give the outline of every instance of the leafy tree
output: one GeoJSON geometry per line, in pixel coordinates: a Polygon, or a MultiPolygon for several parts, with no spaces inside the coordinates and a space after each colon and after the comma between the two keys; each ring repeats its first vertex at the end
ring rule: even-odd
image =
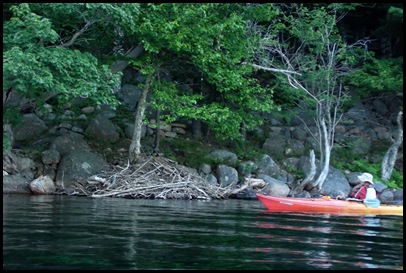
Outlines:
{"type": "MultiPolygon", "coordinates": [[[[4,107],[11,92],[17,92],[24,97],[32,99],[37,107],[43,102],[56,95],[61,103],[65,102],[78,96],[87,97],[98,105],[105,104],[116,106],[118,102],[112,91],[117,88],[120,78],[120,74],[112,75],[109,66],[101,64],[97,58],[88,52],[83,52],[77,49],[69,49],[69,42],[74,43],[80,31],[75,34],[67,43],[60,42],[67,38],[62,38],[54,28],[52,23],[49,19],[32,12],[29,4],[20,4],[9,7],[13,14],[11,18],[4,23],[3,32],[3,105],[4,107]]],[[[3,127],[9,123],[3,120],[3,127]]]]}
{"type": "MultiPolygon", "coordinates": [[[[119,72],[130,64],[148,77],[143,86],[143,99],[138,105],[136,121],[136,132],[140,132],[144,112],[147,105],[147,96],[151,97],[151,105],[159,110],[168,110],[171,115],[163,116],[168,121],[183,117],[202,120],[206,122],[223,137],[239,138],[242,130],[252,128],[261,122],[256,115],[262,111],[268,112],[276,108],[272,102],[272,91],[263,87],[255,80],[251,78],[252,68],[239,65],[249,54],[247,44],[253,42],[246,36],[245,29],[247,18],[257,17],[261,20],[269,20],[275,13],[256,5],[236,4],[100,4],[94,3],[76,4],[43,3],[12,5],[13,17],[6,21],[3,56],[5,61],[3,90],[19,91],[26,96],[32,96],[37,103],[56,95],[63,102],[77,96],[85,96],[99,104],[104,103],[114,105],[118,103],[113,92],[119,81],[119,72]],[[186,92],[173,82],[166,80],[156,80],[161,71],[170,66],[173,59],[185,60],[184,65],[191,67],[201,74],[204,82],[212,86],[213,90],[186,92]]],[[[134,152],[135,146],[139,148],[139,139],[132,139],[138,144],[130,146],[130,158],[133,163],[138,157],[138,152],[134,152]]]]}
{"type": "MultiPolygon", "coordinates": [[[[168,121],[183,117],[202,120],[206,122],[223,137],[236,138],[241,137],[241,128],[252,128],[262,122],[256,114],[260,111],[268,112],[276,108],[271,101],[272,91],[264,89],[251,77],[252,69],[239,65],[243,59],[249,56],[247,42],[251,42],[246,35],[245,30],[246,19],[244,18],[247,7],[239,4],[143,4],[140,9],[140,13],[137,31],[134,36],[141,40],[147,57],[141,57],[149,60],[150,64],[146,66],[146,62],[141,59],[130,63],[145,73],[150,80],[144,87],[150,86],[152,99],[151,105],[160,111],[167,110],[169,114],[161,117],[168,121]],[[163,66],[169,64],[165,60],[165,55],[184,59],[201,73],[205,81],[215,87],[215,100],[207,100],[201,92],[186,93],[173,83],[156,80],[160,70],[163,66]]],[[[133,139],[130,149],[130,161],[135,162],[139,156],[139,139],[133,139]]],[[[138,107],[146,107],[142,103],[138,103],[138,107]]],[[[140,129],[136,122],[135,131],[140,129]]],[[[150,92],[145,87],[142,92],[150,92]]],[[[138,121],[143,119],[137,116],[138,121]]]]}
{"type": "Polygon", "coordinates": [[[351,76],[347,77],[346,81],[358,90],[357,94],[362,98],[384,92],[391,92],[395,93],[402,92],[403,86],[403,57],[396,58],[380,59],[375,58],[372,54],[368,54],[361,67],[353,72],[351,76]]]}

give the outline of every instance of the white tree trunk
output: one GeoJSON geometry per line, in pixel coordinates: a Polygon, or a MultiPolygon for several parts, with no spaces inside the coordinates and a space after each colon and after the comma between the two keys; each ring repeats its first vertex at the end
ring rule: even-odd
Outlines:
{"type": "Polygon", "coordinates": [[[400,111],[397,118],[398,128],[397,135],[395,136],[395,140],[384,156],[381,167],[381,179],[384,181],[388,181],[391,177],[394,167],[397,155],[398,150],[403,141],[403,134],[402,121],[401,123],[403,113],[404,112],[400,111]]]}
{"type": "Polygon", "coordinates": [[[305,178],[301,181],[299,185],[292,190],[291,194],[295,195],[294,194],[302,192],[305,187],[312,182],[315,176],[317,168],[316,169],[315,159],[315,155],[314,150],[310,150],[310,159],[309,157],[310,165],[310,169],[305,178]]]}
{"type": "Polygon", "coordinates": [[[146,100],[149,90],[151,83],[151,79],[147,78],[145,85],[142,91],[141,96],[137,105],[137,107],[135,119],[135,124],[133,136],[130,146],[129,151],[129,159],[130,163],[134,164],[137,163],[138,159],[140,158],[141,152],[141,136],[143,121],[144,114],[146,106],[146,100]]]}
{"type": "Polygon", "coordinates": [[[323,117],[320,121],[321,131],[320,141],[323,143],[322,148],[323,148],[322,152],[323,156],[321,162],[320,161],[321,167],[321,172],[317,179],[313,184],[314,187],[318,190],[320,190],[324,183],[329,171],[329,167],[331,152],[332,147],[331,145],[332,141],[331,141],[329,132],[328,132],[326,123],[324,118],[323,117]]]}

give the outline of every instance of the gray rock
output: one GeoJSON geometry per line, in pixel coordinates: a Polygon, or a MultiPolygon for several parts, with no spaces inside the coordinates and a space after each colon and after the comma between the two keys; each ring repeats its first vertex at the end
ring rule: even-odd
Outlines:
{"type": "Polygon", "coordinates": [[[86,141],[84,139],[82,135],[75,133],[72,133],[72,132],[59,137],[58,137],[52,142],[50,146],[50,150],[55,150],[59,152],[61,156],[63,156],[68,153],[72,151],[83,150],[90,150],[90,148],[86,141]]]}
{"type": "Polygon", "coordinates": [[[288,139],[287,142],[285,150],[285,155],[290,156],[302,156],[305,152],[305,147],[301,141],[293,139],[288,139]]]}
{"type": "Polygon", "coordinates": [[[43,152],[41,156],[42,163],[47,164],[56,164],[60,162],[61,157],[60,153],[56,150],[55,149],[51,149],[43,152]]]}
{"type": "Polygon", "coordinates": [[[119,138],[120,136],[116,126],[107,118],[103,116],[97,116],[96,118],[92,119],[92,120],[88,126],[85,131],[89,136],[90,137],[106,142],[116,142],[119,138]]]}
{"type": "Polygon", "coordinates": [[[347,197],[350,192],[351,188],[347,179],[345,175],[340,171],[331,166],[329,168],[329,172],[320,190],[320,194],[325,195],[327,195],[333,198],[340,196],[347,197]]]}
{"type": "Polygon", "coordinates": [[[231,167],[224,165],[219,165],[217,169],[218,182],[222,187],[226,187],[232,184],[236,185],[238,182],[238,174],[237,170],[231,167]]]}
{"type": "Polygon", "coordinates": [[[55,184],[58,189],[60,188],[64,189],[70,187],[73,182],[83,179],[87,179],[87,178],[100,172],[104,168],[108,168],[108,163],[99,155],[86,150],[77,150],[64,155],[58,167],[55,184]]]}
{"type": "Polygon", "coordinates": [[[236,154],[232,152],[226,150],[218,149],[219,150],[215,150],[210,153],[207,158],[215,161],[216,162],[233,166],[235,166],[237,162],[238,158],[236,154]]]}
{"type": "Polygon", "coordinates": [[[275,176],[279,174],[281,170],[278,164],[268,155],[263,155],[259,161],[259,162],[256,163],[258,167],[256,172],[259,174],[265,174],[271,176],[275,176]]]}
{"type": "Polygon", "coordinates": [[[259,174],[256,178],[263,179],[267,184],[267,186],[261,191],[268,195],[279,197],[287,197],[290,191],[290,188],[282,181],[275,179],[268,175],[263,174],[259,174]]]}
{"type": "Polygon", "coordinates": [[[199,167],[199,171],[203,172],[202,173],[207,175],[211,173],[212,171],[211,166],[208,164],[201,164],[199,167]]]}
{"type": "Polygon", "coordinates": [[[284,153],[284,151],[286,143],[286,139],[281,135],[275,133],[271,133],[272,135],[266,139],[262,147],[265,151],[266,152],[272,155],[279,155],[284,153]]]}
{"type": "Polygon", "coordinates": [[[12,193],[26,194],[30,194],[32,193],[30,189],[29,183],[29,179],[28,179],[23,176],[19,174],[14,174],[16,175],[3,175],[3,194],[12,193]]]}
{"type": "Polygon", "coordinates": [[[129,107],[132,111],[135,111],[136,107],[137,104],[141,95],[141,89],[138,87],[134,85],[128,84],[124,84],[121,88],[118,93],[118,97],[124,101],[129,107]]]}
{"type": "Polygon", "coordinates": [[[207,174],[209,175],[205,176],[206,181],[210,184],[214,186],[218,186],[218,181],[216,177],[212,174],[207,174]]]}
{"type": "Polygon", "coordinates": [[[30,187],[31,191],[35,194],[53,194],[55,191],[55,185],[51,178],[47,176],[41,176],[36,179],[30,182],[30,187]]]}
{"type": "Polygon", "coordinates": [[[23,123],[19,125],[13,129],[14,137],[15,141],[30,141],[35,140],[41,135],[47,131],[47,127],[43,121],[36,115],[32,113],[28,114],[23,115],[23,123]]]}

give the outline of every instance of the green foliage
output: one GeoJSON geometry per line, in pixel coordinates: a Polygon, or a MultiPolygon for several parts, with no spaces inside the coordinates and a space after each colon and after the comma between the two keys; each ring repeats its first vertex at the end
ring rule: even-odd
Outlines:
{"type": "Polygon", "coordinates": [[[164,66],[169,67],[173,59],[181,57],[192,67],[201,73],[205,82],[215,87],[213,95],[199,92],[185,94],[180,91],[177,85],[162,81],[153,81],[152,104],[156,109],[168,110],[172,115],[164,117],[169,121],[178,118],[198,118],[208,123],[222,138],[239,138],[242,126],[249,129],[261,124],[260,112],[269,112],[277,109],[272,100],[272,90],[259,85],[255,79],[251,78],[252,70],[249,66],[237,65],[243,60],[249,57],[249,45],[254,42],[245,32],[247,19],[269,20],[277,15],[277,10],[270,5],[260,5],[201,3],[184,5],[175,3],[153,4],[109,4],[99,3],[73,4],[46,3],[13,5],[14,17],[5,23],[4,79],[3,89],[12,87],[30,97],[39,98],[46,92],[58,93],[61,104],[77,96],[87,97],[97,104],[105,103],[114,106],[118,105],[111,91],[117,86],[120,74],[112,75],[107,67],[100,64],[99,59],[112,60],[104,57],[98,59],[94,56],[101,56],[111,50],[117,40],[133,45],[142,42],[146,52],[142,57],[132,63],[142,73],[156,79],[160,68],[164,66]],[[73,37],[81,31],[86,24],[88,29],[80,35],[70,47],[65,47],[73,37]],[[41,29],[40,33],[35,33],[34,29],[41,29]]]}
{"type": "Polygon", "coordinates": [[[243,15],[243,19],[248,20],[254,20],[258,22],[262,22],[267,23],[272,22],[274,25],[276,22],[276,18],[280,15],[280,11],[279,10],[275,8],[273,3],[267,3],[255,4],[249,3],[251,4],[247,4],[247,8],[244,11],[243,15]]]}
{"type": "Polygon", "coordinates": [[[8,123],[14,125],[12,126],[17,126],[23,123],[23,119],[18,109],[14,107],[8,107],[10,106],[3,108],[3,123],[8,123]]]}
{"type": "MultiPolygon", "coordinates": [[[[61,36],[60,42],[66,43],[76,33],[86,25],[88,25],[87,31],[81,34],[72,46],[83,51],[87,51],[101,58],[113,49],[117,40],[124,41],[123,33],[133,32],[136,27],[136,18],[138,14],[139,4],[135,3],[113,3],[111,4],[105,3],[38,3],[36,4],[30,4],[31,9],[36,13],[50,19],[56,32],[61,36]]],[[[114,57],[111,61],[113,63],[114,57]]]]}
{"type": "Polygon", "coordinates": [[[400,172],[395,169],[392,173],[391,179],[390,180],[385,182],[385,183],[388,187],[398,189],[396,188],[403,189],[403,172],[400,172]]]}
{"type": "Polygon", "coordinates": [[[236,153],[237,157],[242,160],[250,160],[254,158],[259,158],[263,153],[262,149],[258,148],[261,146],[256,142],[255,141],[243,140],[240,139],[238,140],[231,141],[230,149],[235,153],[236,153]]]}
{"type": "Polygon", "coordinates": [[[403,88],[403,57],[388,59],[377,59],[373,57],[369,57],[365,62],[360,70],[356,72],[348,78],[349,83],[359,90],[358,94],[362,97],[366,97],[378,92],[402,92],[403,88]]]}
{"type": "Polygon", "coordinates": [[[10,142],[9,136],[5,133],[3,131],[3,155],[5,155],[7,151],[8,151],[12,148],[10,142]]]}
{"type": "Polygon", "coordinates": [[[162,140],[161,145],[161,151],[164,155],[164,156],[174,160],[183,165],[194,168],[198,168],[202,163],[207,163],[205,159],[211,148],[207,146],[204,142],[198,141],[191,139],[180,138],[178,139],[169,139],[171,140],[166,139],[162,140]]]}
{"type": "MultiPolygon", "coordinates": [[[[379,163],[371,163],[364,159],[360,160],[354,161],[351,163],[347,163],[342,166],[351,171],[354,172],[367,172],[372,174],[375,178],[374,180],[380,181],[379,176],[380,178],[381,168],[381,164],[379,163]]],[[[391,179],[388,181],[381,181],[384,184],[391,188],[403,188],[403,174],[402,174],[396,170],[394,170],[391,179]]]]}
{"type": "MultiPolygon", "coordinates": [[[[331,158],[331,164],[340,170],[344,172],[348,170],[352,172],[367,172],[372,174],[376,179],[374,180],[380,181],[379,178],[381,173],[381,162],[376,163],[372,162],[368,159],[361,155],[354,153],[353,149],[350,145],[349,147],[341,147],[339,148],[335,147],[331,158]]],[[[388,181],[381,181],[383,183],[391,188],[403,188],[403,174],[395,169],[394,168],[391,179],[388,181]]],[[[375,155],[380,155],[381,158],[386,151],[389,144],[388,142],[385,146],[381,140],[371,146],[371,150],[373,150],[375,155]]]]}
{"type": "Polygon", "coordinates": [[[64,47],[52,46],[59,36],[51,27],[50,21],[31,12],[27,3],[11,7],[14,13],[10,21],[5,22],[4,26],[3,77],[3,91],[12,88],[28,97],[40,99],[47,93],[57,93],[62,103],[78,96],[86,97],[98,104],[109,104],[114,107],[119,103],[111,92],[118,86],[120,79],[120,74],[112,75],[108,66],[99,64],[98,59],[86,52],[82,52],[64,47]]]}
{"type": "Polygon", "coordinates": [[[174,121],[183,117],[189,117],[196,118],[195,111],[197,103],[203,97],[199,94],[191,94],[187,92],[182,92],[177,86],[174,82],[164,81],[155,81],[152,87],[154,91],[154,95],[151,102],[151,106],[155,109],[162,111],[169,110],[171,114],[162,114],[161,119],[169,123],[174,121]]]}
{"type": "Polygon", "coordinates": [[[4,51],[11,50],[12,47],[17,47],[26,50],[38,44],[42,46],[56,42],[59,37],[57,33],[52,28],[51,23],[47,18],[43,18],[31,12],[28,4],[21,4],[17,6],[13,6],[9,9],[15,14],[10,20],[4,24],[3,33],[4,33],[3,40],[4,51]]]}
{"type": "Polygon", "coordinates": [[[7,106],[3,109],[3,154],[4,154],[9,150],[12,148],[9,136],[9,134],[5,132],[4,128],[6,128],[4,126],[9,126],[14,127],[19,125],[23,123],[23,119],[21,114],[20,114],[19,110],[14,107],[7,106]]]}
{"type": "MultiPolygon", "coordinates": [[[[346,98],[340,91],[345,91],[340,86],[342,76],[350,73],[350,68],[360,59],[359,52],[354,48],[350,49],[341,37],[336,24],[338,19],[338,10],[352,9],[352,6],[317,4],[313,5],[297,4],[290,4],[287,11],[285,6],[281,6],[282,19],[281,24],[286,27],[279,29],[279,36],[272,40],[267,37],[263,39],[267,46],[263,46],[258,58],[265,63],[269,62],[269,67],[284,69],[300,73],[300,75],[292,74],[301,86],[292,87],[292,80],[286,81],[286,74],[276,73],[274,91],[278,94],[275,99],[284,108],[291,108],[298,105],[314,112],[318,111],[316,117],[329,120],[332,109],[343,110],[339,107],[345,102],[346,98]],[[270,54],[268,47],[273,48],[273,52],[282,51],[284,58],[279,54],[270,54]],[[288,58],[290,65],[285,65],[288,58]]],[[[268,28],[262,31],[273,37],[268,28]]]]}
{"type": "MultiPolygon", "coordinates": [[[[153,105],[162,109],[166,109],[180,117],[197,118],[208,123],[214,131],[224,138],[239,138],[242,122],[246,128],[253,128],[262,122],[257,113],[261,111],[266,112],[276,109],[272,101],[272,90],[261,87],[255,80],[249,77],[253,71],[247,66],[236,65],[249,55],[247,43],[251,41],[245,34],[245,22],[244,18],[246,7],[238,4],[211,4],[192,4],[188,5],[168,4],[157,5],[153,4],[144,5],[141,11],[139,32],[144,38],[143,43],[147,51],[157,53],[163,50],[168,50],[181,56],[185,55],[190,56],[189,60],[202,74],[205,81],[215,86],[216,100],[209,100],[207,95],[203,99],[202,94],[181,94],[178,87],[167,85],[154,88],[154,95],[157,99],[153,105]]],[[[260,7],[254,8],[259,11],[260,7]]]]}

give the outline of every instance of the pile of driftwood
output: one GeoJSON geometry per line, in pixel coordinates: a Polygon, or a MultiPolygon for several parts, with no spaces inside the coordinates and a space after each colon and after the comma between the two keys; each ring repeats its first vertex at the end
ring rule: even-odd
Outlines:
{"type": "Polygon", "coordinates": [[[93,176],[87,179],[85,186],[81,183],[70,189],[68,195],[84,195],[92,197],[113,197],[145,199],[226,199],[231,195],[237,193],[250,186],[258,186],[258,181],[253,185],[251,180],[238,187],[234,184],[224,187],[211,184],[201,176],[188,172],[186,168],[167,158],[159,156],[145,157],[142,164],[122,166],[114,166],[109,170],[93,176]]]}

